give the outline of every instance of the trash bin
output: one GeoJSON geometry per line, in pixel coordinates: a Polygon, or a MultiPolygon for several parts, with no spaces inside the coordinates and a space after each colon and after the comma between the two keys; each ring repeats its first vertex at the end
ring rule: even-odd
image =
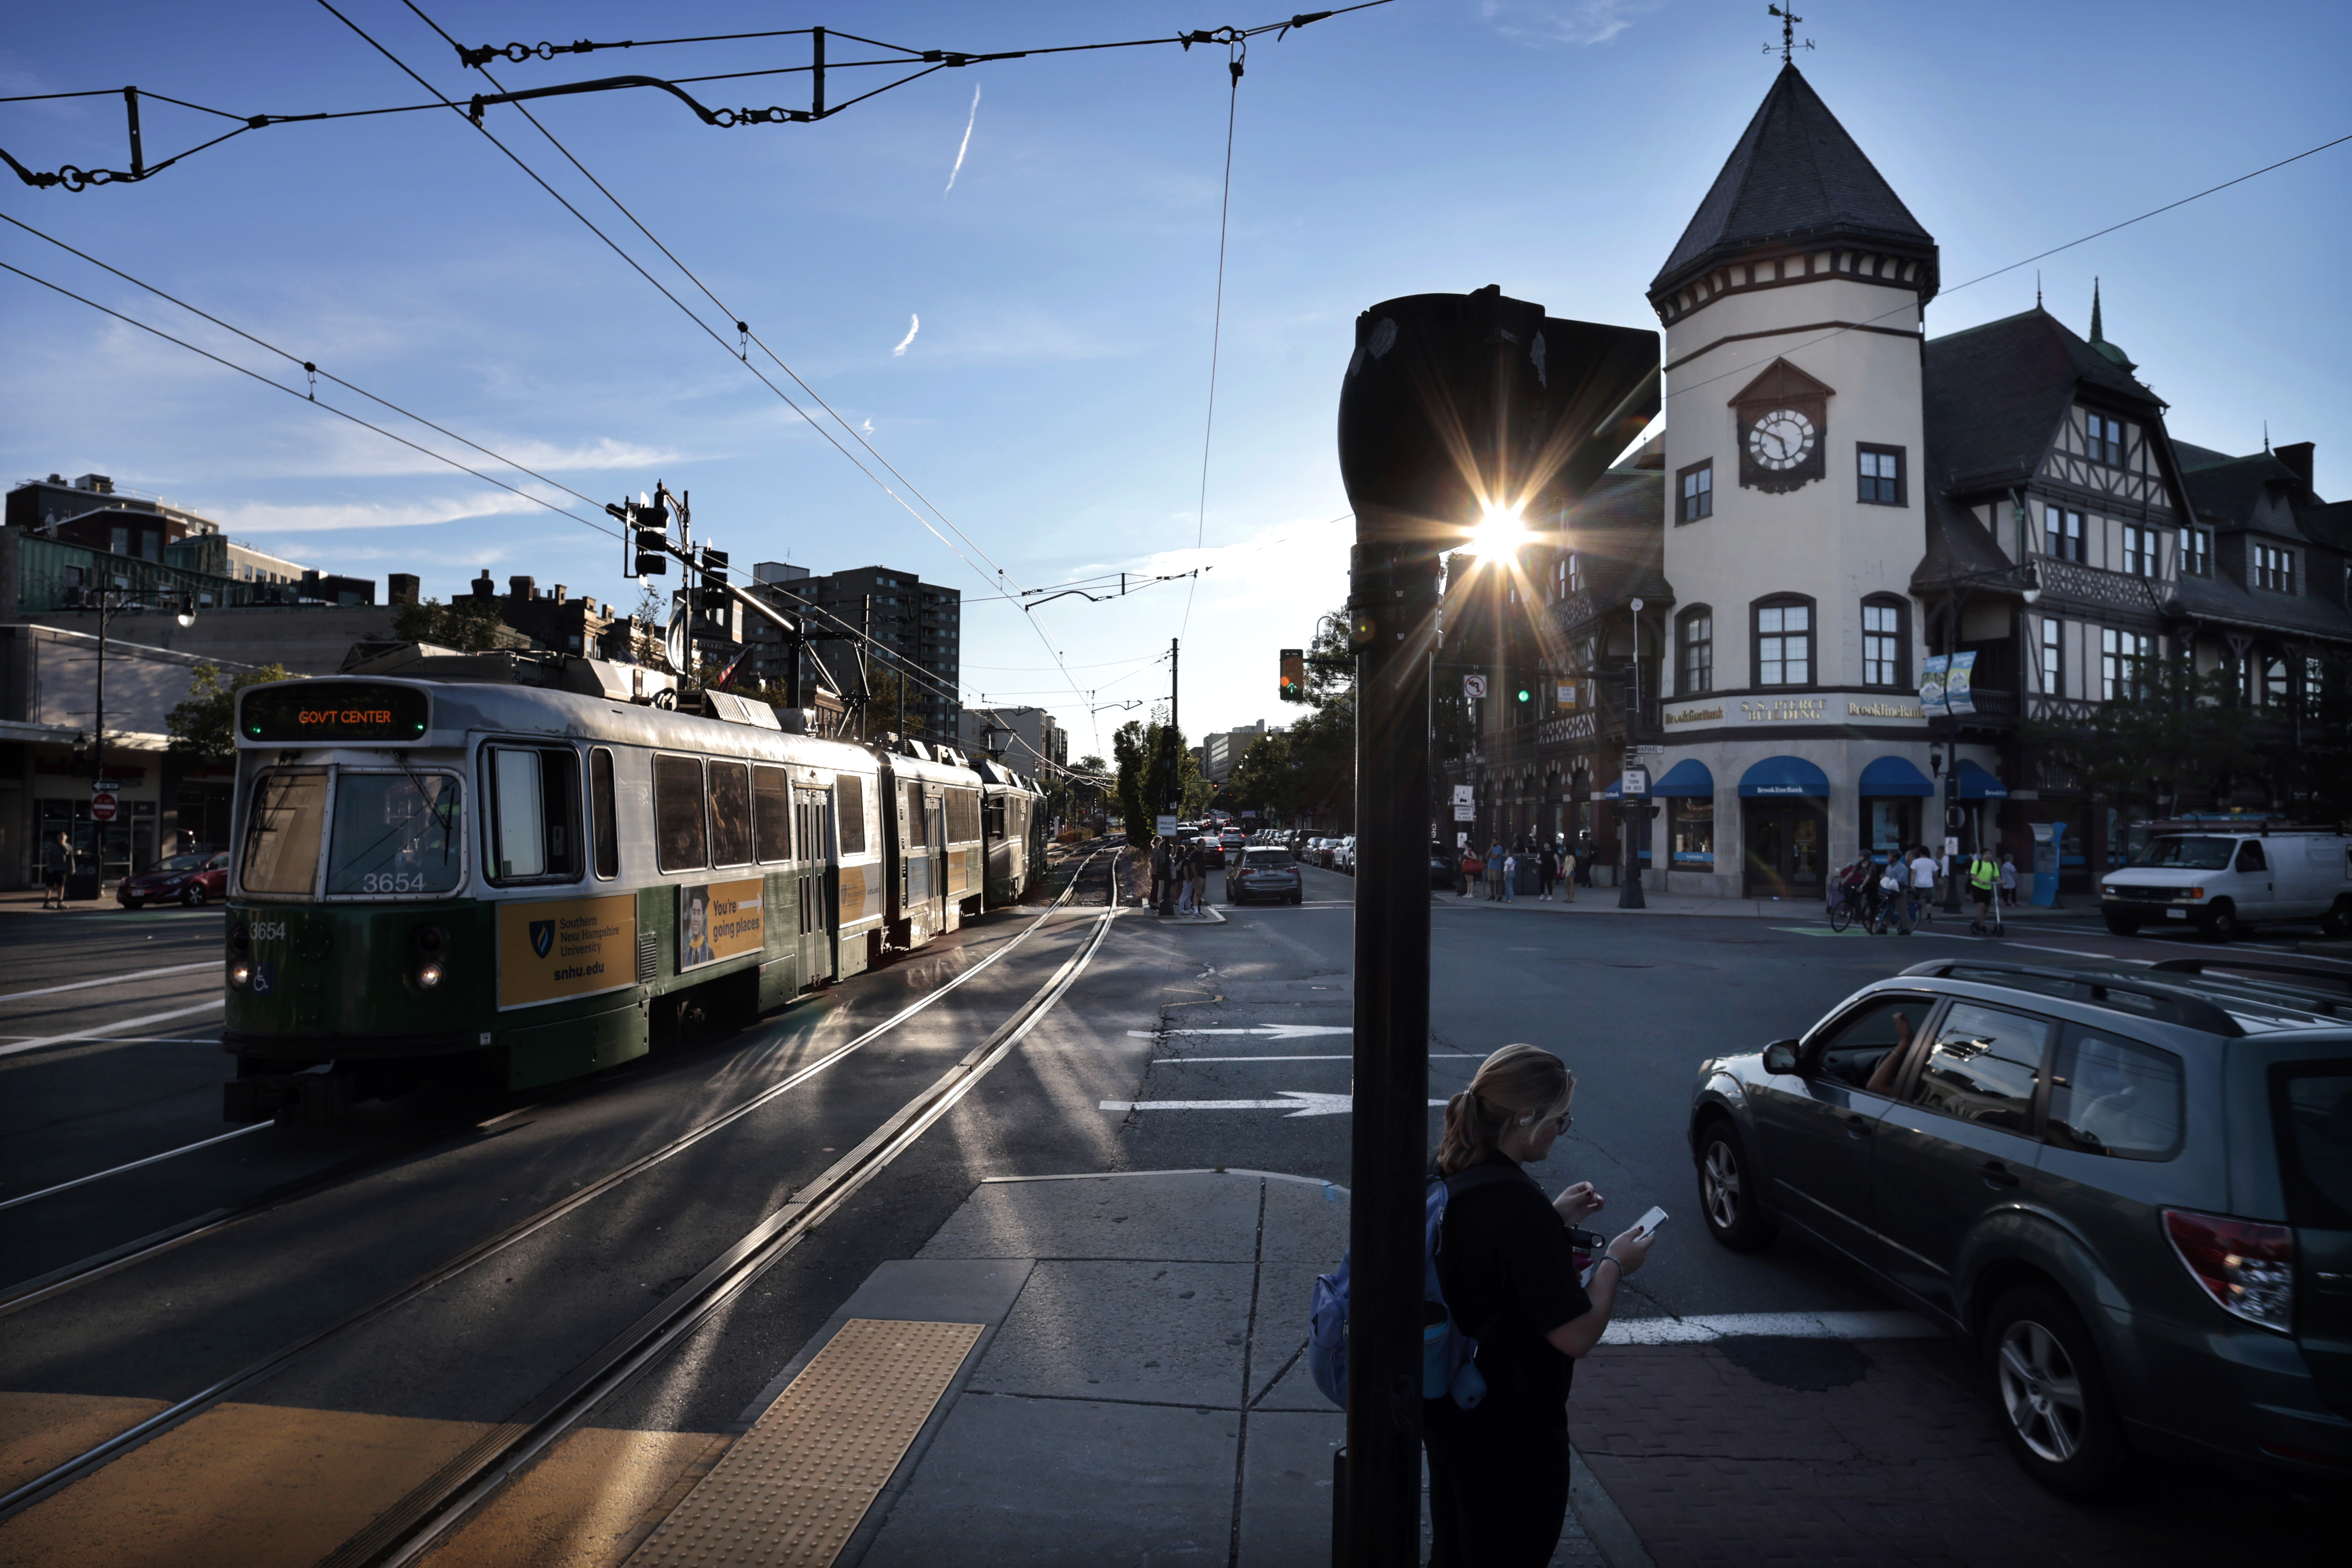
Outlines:
{"type": "Polygon", "coordinates": [[[1541,878],[1539,858],[1535,855],[1527,854],[1519,856],[1514,892],[1534,897],[1541,892],[1541,878]]]}
{"type": "Polygon", "coordinates": [[[71,870],[65,878],[63,898],[68,901],[95,900],[100,897],[101,879],[98,868],[71,870]]]}

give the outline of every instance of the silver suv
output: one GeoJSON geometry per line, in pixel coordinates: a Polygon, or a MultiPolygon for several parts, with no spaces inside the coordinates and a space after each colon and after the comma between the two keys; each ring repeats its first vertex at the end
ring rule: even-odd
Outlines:
{"type": "Polygon", "coordinates": [[[2126,972],[1939,959],[1864,988],[1800,1038],[1701,1064],[1688,1127],[1706,1222],[1716,1241],[1738,1250],[1764,1247],[1786,1225],[1846,1255],[1902,1300],[1979,1345],[1983,1387],[2015,1457],[2043,1485],[2070,1495],[2098,1486],[2134,1443],[2186,1447],[2248,1466],[2342,1478],[2352,1474],[2352,976],[2310,965],[2181,959],[2126,972]]]}

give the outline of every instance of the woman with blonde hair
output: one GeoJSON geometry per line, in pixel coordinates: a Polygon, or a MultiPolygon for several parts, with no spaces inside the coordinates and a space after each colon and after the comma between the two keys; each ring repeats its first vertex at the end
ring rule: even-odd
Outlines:
{"type": "Polygon", "coordinates": [[[1594,1348],[1610,1320],[1621,1279],[1642,1268],[1654,1237],[1632,1229],[1610,1240],[1587,1285],[1580,1281],[1570,1231],[1606,1204],[1590,1182],[1578,1182],[1549,1200],[1523,1166],[1543,1161],[1570,1124],[1575,1079],[1559,1057],[1530,1045],[1514,1043],[1488,1056],[1467,1089],[1449,1099],[1434,1173],[1457,1189],[1447,1200],[1436,1266],[1448,1310],[1462,1331],[1475,1339],[1486,1396],[1467,1411],[1445,1396],[1423,1403],[1433,1535],[1430,1568],[1540,1568],[1550,1562],[1564,1526],[1570,1479],[1566,1405],[1575,1362],[1594,1348]],[[1474,1169],[1483,1180],[1457,1182],[1474,1169]],[[1489,1166],[1507,1168],[1496,1180],[1489,1166]]]}

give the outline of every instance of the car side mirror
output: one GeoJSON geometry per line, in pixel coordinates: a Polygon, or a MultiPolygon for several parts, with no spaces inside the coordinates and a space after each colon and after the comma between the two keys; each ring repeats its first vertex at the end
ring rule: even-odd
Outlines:
{"type": "Polygon", "coordinates": [[[1798,1069],[1798,1041],[1790,1039],[1774,1042],[1766,1047],[1762,1056],[1762,1065],[1767,1072],[1776,1075],[1794,1075],[1798,1069]]]}

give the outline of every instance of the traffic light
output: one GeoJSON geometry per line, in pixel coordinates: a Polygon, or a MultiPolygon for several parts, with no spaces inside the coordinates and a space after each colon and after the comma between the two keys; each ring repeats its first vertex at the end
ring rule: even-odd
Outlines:
{"type": "Polygon", "coordinates": [[[1522,705],[1531,702],[1532,693],[1531,688],[1526,685],[1521,685],[1516,690],[1516,700],[1522,705]]]}
{"type": "Polygon", "coordinates": [[[635,529],[636,556],[636,576],[667,575],[668,563],[667,532],[664,528],[641,526],[635,529]]]}
{"type": "Polygon", "coordinates": [[[1306,700],[1305,679],[1305,654],[1303,649],[1288,648],[1280,650],[1280,698],[1286,701],[1302,701],[1306,700]]]}

